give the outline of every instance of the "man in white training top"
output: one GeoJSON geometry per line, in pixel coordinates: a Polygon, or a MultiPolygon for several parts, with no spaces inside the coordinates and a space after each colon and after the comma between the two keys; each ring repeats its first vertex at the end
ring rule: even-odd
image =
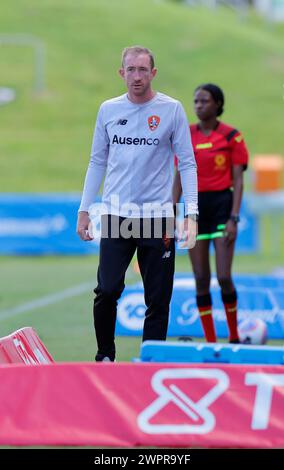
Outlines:
{"type": "Polygon", "coordinates": [[[172,188],[174,169],[174,153],[178,156],[178,168],[180,172],[185,206],[184,235],[187,248],[192,248],[195,244],[197,229],[197,188],[196,165],[192,147],[187,117],[180,102],[166,95],[153,91],[151,83],[157,72],[152,52],[146,48],[138,46],[125,48],[122,54],[122,65],[119,72],[126,84],[127,94],[103,102],[98,113],[92,145],[90,162],[87,170],[80,208],[78,214],[77,232],[81,239],[87,241],[92,239],[90,225],[89,208],[94,202],[104,177],[102,204],[103,209],[98,276],[93,312],[98,349],[95,361],[115,361],[115,329],[117,302],[124,288],[125,273],[136,250],[144,287],[146,309],[142,340],[166,340],[169,311],[173,285],[175,249],[174,234],[174,213],[172,199],[172,188]]]}

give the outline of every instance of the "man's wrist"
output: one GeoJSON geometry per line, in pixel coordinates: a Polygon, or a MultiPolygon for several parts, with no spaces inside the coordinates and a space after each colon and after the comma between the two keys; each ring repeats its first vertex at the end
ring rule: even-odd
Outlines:
{"type": "Polygon", "coordinates": [[[191,214],[189,213],[185,215],[185,218],[189,218],[192,219],[192,220],[197,222],[198,220],[198,214],[191,214]]]}

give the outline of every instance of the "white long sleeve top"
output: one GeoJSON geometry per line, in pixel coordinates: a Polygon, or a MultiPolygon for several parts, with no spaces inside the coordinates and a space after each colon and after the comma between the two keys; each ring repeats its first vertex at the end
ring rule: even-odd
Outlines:
{"type": "Polygon", "coordinates": [[[104,102],[99,109],[93,139],[90,160],[86,175],[79,211],[87,211],[95,200],[105,175],[102,199],[104,210],[101,212],[126,217],[142,217],[173,216],[172,199],[172,189],[174,170],[174,155],[178,155],[178,168],[180,172],[185,206],[185,213],[198,214],[197,199],[197,179],[196,164],[191,142],[190,130],[185,112],[180,102],[162,93],[157,93],[149,102],[138,104],[131,102],[126,94],[104,102]],[[163,210],[159,214],[159,206],[163,210]]]}

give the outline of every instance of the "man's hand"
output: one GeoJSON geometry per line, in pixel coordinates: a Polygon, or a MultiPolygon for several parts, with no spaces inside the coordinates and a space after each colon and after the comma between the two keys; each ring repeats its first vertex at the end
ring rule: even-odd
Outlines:
{"type": "Polygon", "coordinates": [[[198,231],[198,227],[197,222],[193,220],[190,218],[185,218],[183,222],[183,228],[182,230],[183,234],[182,238],[183,242],[180,247],[182,248],[186,248],[190,249],[194,248],[194,247],[196,243],[196,239],[198,231]]]}
{"type": "Polygon", "coordinates": [[[88,241],[93,240],[92,227],[92,225],[89,217],[88,212],[83,211],[78,213],[77,226],[77,230],[76,228],[77,233],[82,240],[84,241],[88,241]]]}

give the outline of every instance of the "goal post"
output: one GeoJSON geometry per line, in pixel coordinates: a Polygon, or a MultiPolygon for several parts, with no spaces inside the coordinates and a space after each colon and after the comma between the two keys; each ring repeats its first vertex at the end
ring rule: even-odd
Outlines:
{"type": "Polygon", "coordinates": [[[38,38],[32,35],[26,34],[0,34],[0,46],[7,45],[13,46],[17,46],[32,47],[34,51],[35,62],[34,63],[34,91],[39,94],[45,91],[45,46],[43,42],[38,38]]]}

